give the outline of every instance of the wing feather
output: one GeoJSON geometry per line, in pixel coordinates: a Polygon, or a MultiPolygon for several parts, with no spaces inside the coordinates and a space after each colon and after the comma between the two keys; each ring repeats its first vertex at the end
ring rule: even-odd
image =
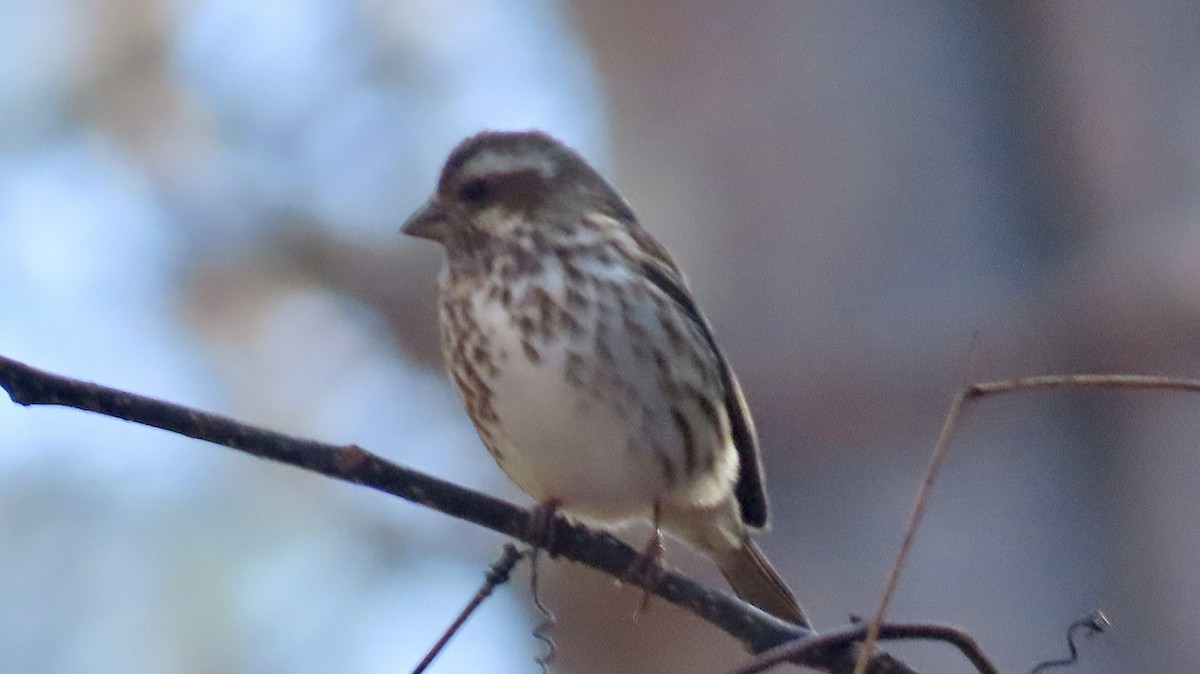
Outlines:
{"type": "Polygon", "coordinates": [[[755,528],[765,527],[768,520],[768,507],[755,429],[739,382],[716,343],[712,331],[678,272],[661,247],[654,241],[654,247],[648,250],[654,259],[642,261],[642,272],[646,279],[672,299],[702,334],[708,346],[717,359],[725,391],[724,404],[730,423],[732,439],[737,450],[740,468],[735,492],[745,524],[755,528]]]}

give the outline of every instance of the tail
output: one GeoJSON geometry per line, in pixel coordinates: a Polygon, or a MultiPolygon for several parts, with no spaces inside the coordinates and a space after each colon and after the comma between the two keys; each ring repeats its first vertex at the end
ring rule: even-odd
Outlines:
{"type": "Polygon", "coordinates": [[[795,597],[756,544],[747,537],[742,547],[725,550],[715,557],[718,567],[737,595],[766,612],[788,622],[807,628],[812,627],[795,597]]]}

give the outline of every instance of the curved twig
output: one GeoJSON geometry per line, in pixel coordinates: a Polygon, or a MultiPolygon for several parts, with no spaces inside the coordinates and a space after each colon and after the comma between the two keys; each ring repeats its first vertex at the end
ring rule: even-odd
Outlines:
{"type": "MultiPolygon", "coordinates": [[[[758,674],[784,662],[794,662],[806,653],[823,649],[844,648],[864,639],[868,632],[868,626],[859,624],[808,637],[795,642],[784,644],[762,653],[730,674],[758,674]]],[[[961,630],[948,626],[929,624],[882,624],[877,633],[878,640],[929,640],[946,642],[956,647],[972,664],[980,674],[998,674],[998,670],[986,657],[972,637],[961,630]]]]}
{"type": "Polygon", "coordinates": [[[534,659],[543,674],[548,674],[557,652],[557,646],[552,636],[552,632],[558,623],[555,615],[543,602],[540,595],[539,568],[539,555],[536,548],[531,556],[530,570],[530,582],[532,603],[540,616],[540,620],[532,632],[532,636],[542,645],[543,651],[534,659]]]}
{"type": "Polygon", "coordinates": [[[1071,624],[1067,632],[1067,640],[1069,651],[1069,657],[1067,658],[1045,661],[1036,666],[1031,670],[1030,674],[1038,674],[1044,670],[1054,668],[1068,666],[1075,663],[1078,659],[1078,652],[1075,640],[1077,632],[1082,631],[1089,637],[1107,630],[1112,624],[1101,610],[1097,610],[1071,624]]]}

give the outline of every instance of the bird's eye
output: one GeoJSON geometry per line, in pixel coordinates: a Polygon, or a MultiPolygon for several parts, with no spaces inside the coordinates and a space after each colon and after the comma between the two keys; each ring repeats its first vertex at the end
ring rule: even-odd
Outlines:
{"type": "Polygon", "coordinates": [[[467,182],[462,185],[459,191],[459,196],[461,200],[469,204],[479,205],[488,200],[491,194],[491,188],[489,184],[481,179],[475,179],[467,182]]]}

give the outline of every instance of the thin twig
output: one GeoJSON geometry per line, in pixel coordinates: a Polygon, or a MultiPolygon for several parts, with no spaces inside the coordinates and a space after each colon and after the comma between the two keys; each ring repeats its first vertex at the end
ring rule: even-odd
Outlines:
{"type": "Polygon", "coordinates": [[[1155,390],[1200,392],[1200,380],[1150,375],[1126,374],[1063,374],[1061,375],[1041,375],[980,383],[969,386],[965,392],[968,398],[980,398],[1023,391],[1074,388],[1102,388],[1155,390]]]}
{"type": "Polygon", "coordinates": [[[925,478],[919,488],[904,534],[898,553],[885,581],[885,589],[874,615],[867,628],[866,636],[853,674],[865,674],[868,661],[873,654],[875,641],[879,638],[880,628],[897,586],[899,577],[903,569],[928,501],[928,497],[932,490],[950,444],[950,439],[967,396],[961,392],[954,399],[942,425],[925,478]]]}
{"type": "Polygon", "coordinates": [[[412,674],[419,674],[423,673],[470,616],[493,592],[497,586],[508,582],[512,569],[524,556],[512,543],[504,544],[501,557],[489,567],[483,584],[472,598],[412,672],[412,674]]]}
{"type": "MultiPolygon", "coordinates": [[[[809,651],[844,647],[864,639],[868,631],[868,626],[859,624],[812,636],[776,647],[759,655],[729,674],[758,674],[784,662],[792,661],[809,651]]],[[[961,630],[949,626],[926,624],[882,624],[877,632],[879,640],[929,640],[946,642],[958,648],[981,674],[998,674],[998,670],[986,657],[972,637],[961,630]]]]}
{"type": "Polygon", "coordinates": [[[1062,374],[1058,375],[1042,375],[979,383],[969,385],[955,397],[944,419],[925,479],[920,487],[894,563],[887,576],[884,591],[868,630],[853,674],[863,674],[873,654],[874,643],[879,637],[879,630],[895,592],[898,580],[925,510],[928,498],[947,453],[951,436],[966,403],[987,397],[1026,391],[1074,388],[1101,388],[1182,391],[1200,393],[1200,380],[1136,374],[1062,374]]]}
{"type": "MultiPolygon", "coordinates": [[[[62,405],[152,426],[375,489],[524,541],[530,542],[530,512],[500,499],[394,464],[355,445],[338,446],[295,437],[244,424],[230,418],[42,371],[0,355],[0,384],[16,403],[24,405],[62,405]]],[[[560,519],[554,520],[556,552],[564,558],[581,563],[642,588],[693,613],[743,642],[754,653],[809,635],[811,631],[778,619],[725,592],[710,589],[668,568],[650,578],[627,578],[627,571],[640,554],[610,534],[560,519]]],[[[802,664],[831,672],[848,672],[855,663],[850,652],[823,652],[802,657],[802,664]]],[[[872,662],[871,674],[913,671],[881,656],[872,662]]]]}

